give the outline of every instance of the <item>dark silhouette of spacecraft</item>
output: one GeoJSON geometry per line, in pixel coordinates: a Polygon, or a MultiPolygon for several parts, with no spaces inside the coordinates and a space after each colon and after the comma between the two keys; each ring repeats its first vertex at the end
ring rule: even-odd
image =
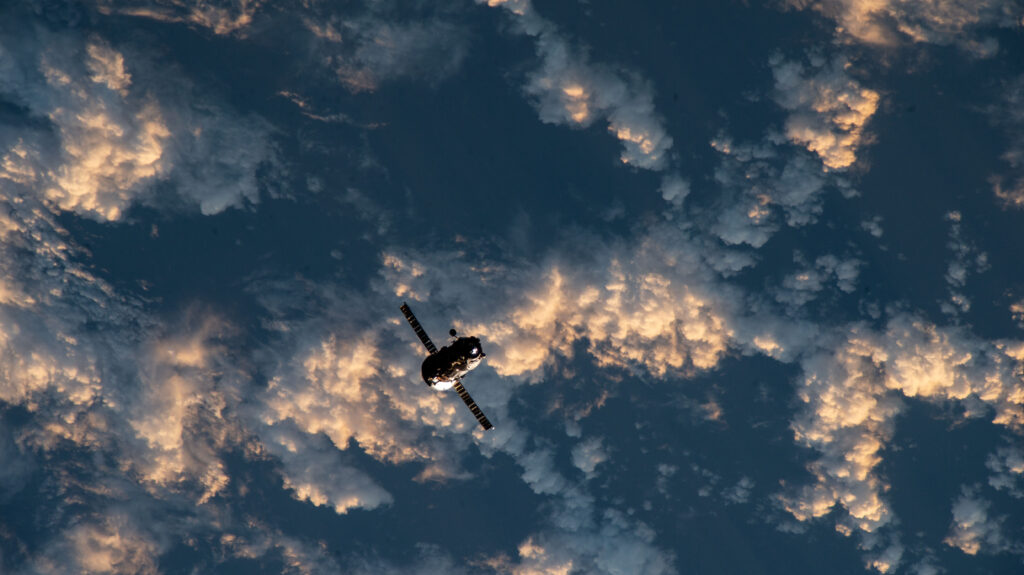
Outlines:
{"type": "Polygon", "coordinates": [[[421,375],[426,385],[439,390],[446,390],[454,387],[459,396],[474,415],[484,430],[492,429],[492,425],[462,385],[461,379],[481,364],[486,355],[483,351],[478,337],[456,337],[456,330],[452,329],[448,332],[454,341],[438,350],[418,321],[407,304],[403,303],[400,309],[414,331],[426,348],[429,354],[424,360],[421,367],[421,375]]]}

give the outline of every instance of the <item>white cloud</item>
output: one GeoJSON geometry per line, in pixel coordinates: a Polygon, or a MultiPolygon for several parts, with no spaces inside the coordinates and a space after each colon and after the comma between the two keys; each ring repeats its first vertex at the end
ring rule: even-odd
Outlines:
{"type": "Polygon", "coordinates": [[[608,459],[608,454],[600,438],[594,437],[577,444],[573,449],[571,453],[573,464],[585,474],[588,478],[592,478],[595,474],[596,467],[608,459]]]}
{"type": "MultiPolygon", "coordinates": [[[[813,265],[804,264],[805,268],[795,273],[786,275],[783,279],[780,289],[776,290],[774,297],[779,302],[792,307],[798,308],[815,299],[828,283],[833,283],[838,290],[844,293],[854,292],[856,280],[863,262],[855,258],[841,259],[833,255],[826,255],[817,257],[813,265]]],[[[795,259],[800,264],[803,258],[799,254],[795,259]]]]}
{"type": "Polygon", "coordinates": [[[722,196],[709,229],[711,233],[729,245],[747,244],[755,248],[761,248],[780,227],[778,220],[780,215],[784,215],[788,226],[798,227],[814,223],[821,212],[824,192],[833,188],[845,193],[849,190],[849,183],[838,177],[835,172],[827,172],[814,156],[798,152],[787,156],[783,154],[785,140],[779,134],[770,133],[759,143],[736,144],[728,135],[720,134],[710,144],[719,154],[719,163],[714,172],[714,179],[721,189],[722,196]]]}
{"type": "Polygon", "coordinates": [[[800,9],[812,7],[836,22],[836,32],[843,38],[872,45],[889,46],[908,39],[914,42],[944,45],[954,44],[978,56],[987,56],[996,53],[997,43],[993,38],[976,37],[975,30],[998,26],[1012,26],[1020,24],[1022,12],[1020,6],[1011,0],[821,0],[817,2],[810,0],[787,0],[786,4],[800,9]]]}
{"type": "Polygon", "coordinates": [[[174,181],[181,196],[197,204],[206,215],[259,198],[254,172],[259,164],[272,158],[266,124],[232,116],[207,101],[170,67],[156,65],[141,54],[126,54],[95,35],[85,40],[31,28],[0,38],[0,93],[26,108],[32,116],[47,122],[53,130],[22,128],[15,140],[0,144],[0,179],[32,187],[53,206],[103,221],[119,220],[134,199],[151,195],[154,183],[174,181]]]}
{"type": "Polygon", "coordinates": [[[967,417],[989,417],[994,424],[1017,427],[1024,417],[1024,389],[1018,377],[1024,355],[1019,344],[982,342],[958,328],[942,328],[905,313],[897,313],[889,321],[884,332],[875,332],[861,324],[840,329],[834,343],[823,343],[823,351],[802,359],[804,374],[798,396],[807,405],[792,423],[796,440],[821,454],[808,468],[816,478],[815,483],[779,496],[782,506],[801,522],[824,516],[838,507],[843,509],[836,526],[841,533],[861,533],[863,542],[871,540],[880,529],[893,523],[893,511],[883,495],[889,487],[877,470],[885,446],[890,439],[905,400],[920,399],[935,402],[959,401],[967,417]]]}
{"type": "MultiPolygon", "coordinates": [[[[281,424],[290,424],[303,434],[324,434],[338,450],[348,449],[351,440],[371,456],[390,463],[419,462],[427,465],[420,475],[428,480],[463,476],[456,461],[463,448],[447,437],[449,432],[463,434],[475,430],[477,425],[456,396],[430,390],[419,380],[418,367],[421,350],[410,347],[397,347],[387,352],[381,349],[373,328],[361,333],[350,330],[324,336],[322,340],[299,344],[295,361],[285,361],[268,386],[258,418],[278,444],[288,451],[294,451],[302,445],[288,447],[288,435],[274,429],[281,424]],[[381,360],[385,354],[403,359],[386,363],[381,360]],[[438,429],[432,434],[422,434],[422,426],[438,429]]],[[[376,491],[366,498],[378,504],[387,499],[376,491]]],[[[395,331],[408,328],[403,325],[393,325],[395,331]]],[[[275,447],[274,452],[281,453],[281,448],[275,447]]]]}
{"type": "Polygon", "coordinates": [[[186,23],[190,25],[207,29],[219,35],[235,34],[243,34],[264,2],[259,0],[96,0],[98,10],[104,14],[117,14],[151,19],[164,22],[186,23]]]}
{"type": "Polygon", "coordinates": [[[963,216],[958,212],[954,211],[947,214],[946,218],[950,223],[950,232],[947,246],[952,253],[953,257],[947,268],[945,279],[950,291],[949,301],[941,303],[944,312],[953,315],[970,310],[970,301],[963,290],[970,272],[982,272],[988,269],[987,256],[984,252],[978,252],[976,248],[963,237],[961,222],[963,216]]]}
{"type": "Polygon", "coordinates": [[[729,502],[738,504],[742,504],[749,501],[750,495],[755,483],[751,478],[744,476],[733,486],[723,491],[723,497],[729,502]]]}
{"type": "Polygon", "coordinates": [[[808,68],[799,62],[787,61],[777,54],[770,61],[775,81],[774,98],[779,105],[790,112],[785,122],[784,131],[787,138],[819,156],[828,169],[843,169],[855,164],[857,149],[865,143],[865,125],[877,110],[880,97],[877,92],[863,87],[849,75],[850,63],[842,57],[829,62],[817,56],[811,56],[808,68]]]}
{"type": "Polygon", "coordinates": [[[1014,446],[998,448],[995,453],[989,455],[986,465],[992,473],[988,481],[989,485],[999,490],[1005,490],[1015,497],[1024,499],[1024,451],[1014,446]]]}
{"type": "Polygon", "coordinates": [[[322,441],[322,436],[303,433],[286,425],[273,425],[260,432],[262,445],[282,462],[284,487],[292,491],[297,499],[309,502],[318,506],[327,506],[339,514],[343,514],[354,508],[373,509],[393,502],[392,496],[362,471],[342,463],[338,448],[329,442],[322,441]]]}
{"type": "Polygon", "coordinates": [[[113,512],[96,520],[82,521],[66,529],[54,538],[49,544],[32,562],[26,574],[51,575],[69,575],[85,573],[102,573],[114,575],[156,575],[160,573],[159,556],[164,546],[154,537],[128,513],[113,512]]]}
{"type": "Polygon", "coordinates": [[[1005,549],[1007,544],[1001,530],[1001,521],[989,516],[990,503],[977,496],[976,491],[969,488],[964,488],[961,494],[954,502],[952,510],[953,517],[949,532],[944,540],[945,544],[959,549],[969,555],[975,555],[980,551],[996,552],[1005,549]]]}
{"type": "Polygon", "coordinates": [[[413,78],[435,83],[457,72],[468,52],[468,38],[462,29],[451,22],[435,17],[418,21],[408,21],[407,17],[386,13],[386,5],[370,3],[366,14],[358,17],[317,14],[311,14],[302,18],[306,27],[314,37],[314,57],[320,59],[327,68],[333,71],[340,82],[352,93],[375,92],[382,84],[403,78],[413,78]]]}
{"type": "Polygon", "coordinates": [[[1003,94],[1002,102],[991,110],[994,122],[1006,129],[1009,141],[1008,147],[1002,157],[1010,169],[1006,173],[992,175],[990,179],[994,194],[1004,207],[1019,209],[1024,208],[1024,74],[1008,82],[1003,94]]]}
{"type": "Polygon", "coordinates": [[[503,376],[534,376],[558,357],[572,357],[575,342],[582,341],[599,366],[627,368],[641,367],[660,377],[671,371],[681,373],[713,367],[727,350],[733,333],[729,321],[738,294],[712,283],[714,276],[684,232],[666,226],[654,228],[649,236],[634,245],[580,245],[581,252],[592,254],[594,261],[561,261],[553,258],[538,266],[528,266],[518,270],[477,268],[471,261],[459,258],[394,253],[387,257],[386,277],[397,298],[431,299],[437,306],[438,296],[457,305],[463,301],[507,301],[509,306],[501,311],[478,304],[464,313],[474,321],[456,328],[483,337],[494,350],[488,352],[488,364],[503,376]],[[449,289],[442,277],[460,277],[484,291],[463,299],[449,289]]]}
{"type": "Polygon", "coordinates": [[[861,223],[861,228],[866,231],[874,237],[881,238],[884,232],[881,224],[882,220],[881,216],[876,216],[861,223]]]}
{"type": "MultiPolygon", "coordinates": [[[[554,25],[535,11],[529,0],[500,1],[476,0],[493,7],[501,6],[510,13],[520,32],[536,38],[537,53],[541,60],[540,67],[528,75],[525,91],[533,100],[543,122],[584,128],[599,120],[607,122],[609,130],[624,146],[620,159],[625,164],[652,170],[662,170],[669,166],[668,156],[673,143],[654,107],[651,86],[633,77],[629,81],[607,67],[590,62],[585,49],[573,47],[558,31],[554,25]]],[[[672,188],[678,196],[680,188],[672,188]]]]}

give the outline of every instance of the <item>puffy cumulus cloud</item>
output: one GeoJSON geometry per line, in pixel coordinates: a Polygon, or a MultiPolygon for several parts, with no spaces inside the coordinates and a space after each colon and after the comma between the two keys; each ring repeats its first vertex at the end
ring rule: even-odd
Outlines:
{"type": "Polygon", "coordinates": [[[948,301],[941,304],[942,310],[946,313],[953,315],[962,312],[967,312],[970,308],[970,302],[963,290],[970,272],[982,272],[988,269],[987,254],[979,251],[963,237],[961,222],[962,218],[960,212],[953,211],[947,214],[946,218],[950,223],[950,232],[947,246],[952,253],[953,257],[947,268],[945,280],[949,288],[950,295],[948,301]]]}
{"type": "Polygon", "coordinates": [[[265,559],[275,560],[275,564],[283,575],[318,575],[328,573],[341,573],[342,569],[321,542],[310,542],[292,536],[257,520],[251,519],[244,524],[236,524],[218,533],[213,545],[227,558],[254,560],[265,559]]]}
{"type": "Polygon", "coordinates": [[[571,357],[576,342],[585,342],[587,350],[601,367],[642,368],[659,377],[671,372],[683,373],[714,367],[729,348],[733,330],[728,321],[740,296],[713,282],[714,276],[684,232],[661,226],[634,245],[593,243],[572,247],[568,251],[591,254],[579,260],[552,258],[538,266],[529,264],[517,270],[480,268],[464,258],[442,258],[409,253],[388,255],[386,277],[396,296],[461,302],[460,294],[448,289],[442,278],[459,277],[486,291],[486,296],[465,299],[509,302],[508,307],[499,311],[482,304],[466,311],[475,321],[460,327],[485,339],[489,343],[488,362],[500,375],[533,377],[558,357],[571,357]]]}
{"type": "Polygon", "coordinates": [[[104,516],[80,521],[63,531],[33,560],[25,571],[25,575],[67,575],[89,573],[119,575],[155,575],[161,572],[159,568],[159,556],[166,546],[143,526],[129,513],[116,511],[104,516]]]}
{"type": "Polygon", "coordinates": [[[828,169],[843,169],[855,164],[857,149],[866,141],[864,127],[877,110],[880,97],[877,92],[863,87],[849,75],[850,63],[842,57],[830,61],[813,55],[807,68],[800,62],[787,61],[779,54],[769,60],[775,81],[774,100],[790,113],[785,122],[784,133],[789,140],[816,154],[828,169]]]}
{"type": "Polygon", "coordinates": [[[719,162],[712,173],[721,197],[708,216],[707,231],[728,245],[746,244],[754,248],[762,248],[781,226],[778,218],[783,215],[788,226],[797,227],[815,223],[823,208],[823,197],[826,191],[839,191],[845,198],[857,195],[850,180],[842,174],[856,162],[856,150],[866,142],[865,125],[875,112],[880,98],[878,93],[863,87],[848,75],[848,62],[840,57],[829,61],[817,56],[810,57],[808,64],[789,61],[778,55],[768,59],[775,79],[772,97],[788,114],[781,133],[771,128],[758,142],[736,142],[725,132],[720,133],[709,143],[718,154],[719,162]]]}
{"type": "Polygon", "coordinates": [[[661,186],[659,189],[663,199],[672,206],[677,209],[681,208],[685,199],[688,195],[690,191],[690,182],[677,174],[673,174],[663,178],[661,186]]]}
{"type": "Polygon", "coordinates": [[[241,374],[229,364],[227,346],[233,328],[214,314],[196,309],[186,313],[181,325],[145,343],[137,357],[141,390],[137,396],[126,401],[125,410],[128,424],[142,444],[126,457],[126,463],[137,469],[142,482],[156,495],[167,489],[181,490],[201,504],[222,493],[231,481],[220,453],[244,443],[244,433],[231,412],[240,399],[241,374]]]}
{"type": "Polygon", "coordinates": [[[674,556],[653,546],[654,531],[642,524],[633,524],[624,514],[614,511],[606,511],[592,529],[545,533],[530,537],[520,544],[517,550],[518,556],[516,560],[501,558],[492,561],[491,565],[499,573],[507,573],[511,575],[552,575],[582,572],[606,575],[630,573],[643,575],[675,573],[674,556]]]}
{"type": "Polygon", "coordinates": [[[95,0],[98,11],[104,14],[116,14],[150,19],[165,22],[184,23],[209,30],[218,35],[243,34],[252,22],[255,15],[265,2],[261,0],[95,0]]]}
{"type": "MultiPolygon", "coordinates": [[[[353,441],[370,456],[392,463],[417,462],[426,464],[420,476],[429,480],[463,476],[457,459],[462,450],[446,439],[446,428],[452,433],[473,431],[477,424],[465,411],[465,407],[454,396],[431,391],[419,380],[418,360],[424,354],[410,346],[389,351],[382,349],[373,328],[360,333],[326,334],[318,341],[299,344],[297,360],[284,364],[270,382],[258,417],[270,440],[268,449],[294,464],[288,474],[316,472],[287,453],[303,450],[301,434],[309,435],[324,434],[337,450],[346,450],[353,441]],[[384,356],[408,358],[394,363],[384,363],[384,356]],[[280,426],[294,426],[300,435],[281,430],[280,426]],[[436,428],[435,433],[424,435],[423,428],[436,428]]],[[[375,506],[390,501],[380,488],[360,479],[367,487],[366,501],[375,506]]],[[[393,331],[409,328],[396,323],[393,331]]]]}
{"type": "Polygon", "coordinates": [[[755,248],[761,248],[780,227],[779,216],[783,215],[788,226],[798,227],[815,222],[822,209],[823,194],[829,189],[838,190],[845,195],[850,192],[848,181],[824,170],[821,163],[812,156],[800,152],[788,155],[782,153],[784,138],[771,132],[759,143],[736,143],[727,135],[721,134],[710,143],[719,154],[719,162],[714,171],[714,180],[720,187],[722,198],[711,219],[708,231],[729,245],[747,244],[755,248]]]}
{"type": "Polygon", "coordinates": [[[977,38],[974,31],[995,26],[1011,26],[1019,24],[1022,13],[1021,5],[1011,0],[787,0],[785,4],[799,9],[812,8],[835,21],[837,34],[847,39],[872,45],[890,46],[906,39],[916,42],[943,45],[955,44],[979,56],[989,56],[997,51],[997,43],[993,38],[977,38]]]}
{"type": "Polygon", "coordinates": [[[979,497],[974,489],[964,488],[960,496],[954,501],[952,509],[953,518],[950,527],[949,533],[943,542],[947,545],[957,548],[969,555],[975,555],[980,551],[996,552],[1006,549],[1008,544],[1002,532],[1001,521],[989,516],[990,503],[979,497]]]}
{"type": "Polygon", "coordinates": [[[120,219],[133,199],[148,194],[157,182],[173,181],[182,197],[199,205],[204,214],[215,213],[234,205],[258,200],[255,168],[272,157],[268,129],[261,121],[240,119],[212,104],[166,66],[156,66],[142,54],[126,54],[96,35],[82,40],[74,34],[59,34],[35,27],[14,29],[9,25],[0,29],[0,94],[27,110],[39,123],[14,126],[16,137],[0,143],[0,179],[31,187],[55,208],[74,212],[103,221],[120,219]]]}
{"type": "Polygon", "coordinates": [[[892,515],[888,505],[880,496],[885,486],[873,471],[881,460],[880,451],[892,434],[894,417],[901,409],[900,399],[889,395],[878,375],[878,368],[871,359],[871,354],[879,350],[877,341],[861,327],[851,329],[845,341],[835,351],[812,355],[803,361],[804,377],[797,396],[808,406],[792,423],[796,441],[820,451],[823,455],[809,466],[816,479],[816,484],[804,487],[795,494],[782,496],[783,505],[797,520],[805,521],[829,514],[837,504],[848,512],[839,527],[848,534],[853,529],[871,532],[891,521],[892,515]]]}
{"type": "Polygon", "coordinates": [[[280,460],[283,466],[283,483],[286,489],[291,490],[296,498],[316,505],[330,507],[340,515],[354,508],[372,509],[393,502],[391,495],[377,484],[366,473],[342,463],[338,449],[332,444],[322,440],[322,436],[306,434],[286,425],[277,425],[268,428],[261,433],[261,440],[266,449],[280,460]]]}
{"type": "Polygon", "coordinates": [[[875,238],[881,238],[884,233],[884,231],[881,225],[882,220],[881,216],[875,216],[870,219],[861,222],[861,229],[867,232],[875,238]]]}
{"type": "Polygon", "coordinates": [[[1024,451],[1014,446],[998,448],[995,453],[989,455],[986,465],[992,473],[988,481],[989,485],[999,490],[1005,490],[1015,497],[1024,499],[1024,451]]]}
{"type": "MultiPolygon", "coordinates": [[[[382,462],[417,462],[424,466],[420,479],[464,478],[457,464],[470,429],[483,456],[507,453],[521,469],[521,479],[534,493],[549,500],[550,517],[542,528],[523,543],[524,552],[516,560],[500,556],[486,560],[488,567],[502,573],[535,573],[565,565],[595,573],[671,573],[673,557],[654,546],[652,530],[616,512],[602,510],[586,488],[559,472],[559,454],[549,448],[529,446],[529,430],[521,428],[508,411],[512,393],[532,372],[546,366],[544,358],[533,361],[529,370],[515,370],[513,361],[505,364],[510,378],[470,389],[497,427],[485,435],[455,396],[425,389],[416,370],[424,351],[396,310],[393,323],[383,325],[351,310],[378,308],[414,293],[432,303],[429,307],[413,309],[431,334],[431,315],[442,309],[446,316],[473,316],[485,324],[473,327],[457,322],[455,327],[485,338],[489,359],[512,346],[500,345],[481,330],[506,315],[489,303],[496,290],[520,288],[532,278],[516,276],[513,270],[469,262],[452,253],[413,255],[395,252],[384,256],[385,269],[371,296],[343,296],[325,290],[317,297],[326,319],[276,326],[281,334],[306,334],[298,339],[294,356],[271,381],[256,415],[265,429],[259,432],[271,452],[272,434],[286,428],[295,430],[276,441],[283,447],[308,456],[311,437],[320,434],[331,442],[324,450],[345,450],[351,441],[382,462]],[[373,301],[354,306],[352,297],[374,297],[373,301]],[[443,280],[453,273],[464,279],[458,284],[443,280]]],[[[400,566],[372,561],[365,570],[376,572],[457,572],[461,567],[444,555],[428,554],[412,565],[400,566]]],[[[593,473],[605,456],[602,444],[589,439],[567,458],[587,473],[593,473]]],[[[527,308],[511,312],[532,329],[540,329],[546,321],[530,295],[527,308]]],[[[268,305],[297,305],[292,297],[277,297],[261,286],[268,305]]],[[[280,453],[285,477],[298,476],[288,454],[280,453]]],[[[480,383],[488,374],[477,372],[471,381],[480,383]]],[[[288,315],[279,309],[274,316],[288,315]]]]}
{"type": "Polygon", "coordinates": [[[784,277],[780,287],[774,295],[776,301],[794,307],[800,307],[815,299],[826,286],[827,281],[834,283],[837,289],[844,293],[852,293],[855,289],[856,280],[863,262],[855,258],[841,259],[833,255],[827,255],[816,258],[812,266],[803,261],[803,257],[798,254],[796,258],[797,262],[804,264],[804,269],[784,277]]]}
{"type": "Polygon", "coordinates": [[[808,466],[817,481],[779,496],[780,504],[800,522],[822,517],[839,507],[844,511],[835,527],[845,534],[860,533],[863,549],[872,550],[892,548],[895,543],[880,542],[877,532],[894,521],[892,510],[883,495],[889,487],[877,469],[905,401],[912,398],[935,402],[958,401],[968,416],[990,418],[993,423],[1018,430],[1024,416],[1024,393],[1021,344],[983,342],[957,328],[943,328],[902,312],[890,319],[884,331],[878,333],[861,324],[842,328],[820,353],[809,354],[801,361],[803,375],[797,395],[806,406],[791,424],[797,441],[818,451],[821,456],[808,466]]]}
{"type": "Polygon", "coordinates": [[[170,133],[158,105],[144,96],[129,103],[125,97],[133,79],[124,70],[123,56],[95,37],[82,44],[40,31],[38,38],[3,34],[0,39],[0,90],[28,108],[35,115],[50,120],[58,135],[60,150],[42,150],[46,140],[39,134],[30,134],[3,152],[4,177],[20,183],[33,183],[48,200],[61,209],[77,211],[101,219],[118,219],[129,200],[140,188],[166,173],[170,166],[163,151],[170,133]]]}
{"type": "Polygon", "coordinates": [[[1011,80],[1004,90],[1002,102],[990,111],[994,122],[1007,128],[1008,146],[1002,157],[1010,169],[1006,173],[996,174],[990,177],[995,196],[1004,207],[1019,209],[1024,208],[1024,74],[1011,80]]]}
{"type": "Polygon", "coordinates": [[[110,410],[104,406],[109,395],[104,377],[112,365],[133,347],[146,320],[142,317],[138,303],[119,296],[109,284],[92,274],[78,259],[84,254],[68,238],[68,234],[31,190],[10,181],[0,180],[0,268],[4,297],[0,302],[0,400],[7,404],[24,406],[38,422],[38,428],[26,445],[49,445],[65,436],[89,445],[98,441],[110,410]]]}
{"type": "MultiPolygon", "coordinates": [[[[591,63],[585,50],[573,46],[560,34],[555,25],[541,16],[528,0],[503,1],[477,0],[490,6],[506,8],[520,32],[536,38],[537,53],[541,60],[539,68],[528,74],[525,90],[536,106],[542,122],[584,128],[599,120],[607,122],[609,130],[624,146],[620,159],[625,164],[652,170],[661,170],[667,167],[673,142],[655,109],[651,87],[633,75],[624,80],[623,75],[601,65],[591,63]]],[[[670,189],[682,200],[681,189],[676,186],[670,189]]]]}
{"type": "Polygon", "coordinates": [[[608,454],[600,438],[595,437],[582,441],[573,448],[571,453],[573,464],[585,474],[589,478],[594,477],[596,467],[608,459],[608,454]]]}
{"type": "Polygon", "coordinates": [[[748,502],[753,488],[755,484],[754,480],[748,477],[744,476],[733,486],[723,491],[723,496],[726,501],[733,503],[740,504],[748,502]]]}

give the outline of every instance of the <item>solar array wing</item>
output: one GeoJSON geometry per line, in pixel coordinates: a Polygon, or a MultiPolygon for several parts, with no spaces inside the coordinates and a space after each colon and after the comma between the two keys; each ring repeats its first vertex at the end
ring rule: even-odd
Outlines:
{"type": "Polygon", "coordinates": [[[431,355],[437,353],[437,349],[416,318],[407,304],[403,302],[403,304],[400,308],[402,312],[414,331],[431,355]]]}
{"type": "Polygon", "coordinates": [[[492,425],[465,389],[460,381],[456,380],[454,384],[454,388],[458,394],[476,418],[485,431],[492,428],[492,425]]]}

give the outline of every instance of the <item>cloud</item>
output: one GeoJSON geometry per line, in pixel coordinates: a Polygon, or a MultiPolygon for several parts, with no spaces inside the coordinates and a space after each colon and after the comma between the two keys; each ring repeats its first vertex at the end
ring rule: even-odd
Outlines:
{"type": "Polygon", "coordinates": [[[991,175],[990,180],[995,196],[1005,208],[1024,208],[1024,110],[1024,74],[1010,81],[1004,89],[1002,101],[990,110],[993,121],[1006,129],[1009,142],[1008,147],[1002,158],[1010,169],[1005,173],[991,175]]]}
{"type": "Polygon", "coordinates": [[[992,473],[988,481],[989,485],[999,490],[1004,490],[1017,498],[1024,498],[1024,485],[1022,481],[1024,477],[1024,451],[1014,446],[998,448],[995,453],[990,454],[986,462],[986,466],[992,473]]]}
{"type": "Polygon", "coordinates": [[[953,315],[970,310],[970,301],[964,292],[969,272],[979,273],[988,269],[987,253],[978,252],[976,248],[962,237],[961,216],[960,212],[953,211],[947,214],[946,218],[950,223],[950,232],[947,246],[953,254],[953,258],[947,268],[945,279],[950,291],[949,302],[942,302],[942,309],[945,313],[953,315]]]}
{"type": "Polygon", "coordinates": [[[595,470],[598,465],[608,460],[608,454],[600,438],[595,437],[586,440],[578,444],[573,448],[571,453],[573,465],[585,473],[588,479],[595,476],[595,470]]]}
{"type": "Polygon", "coordinates": [[[362,7],[362,14],[356,15],[358,9],[338,14],[323,6],[312,4],[302,18],[304,25],[313,37],[313,57],[331,70],[346,89],[353,93],[374,92],[384,84],[402,79],[415,79],[435,84],[457,72],[469,51],[469,39],[464,29],[444,14],[424,15],[417,19],[410,19],[408,13],[402,13],[389,4],[371,2],[362,7]]]}
{"type": "Polygon", "coordinates": [[[52,206],[102,221],[118,220],[136,198],[151,197],[156,183],[173,182],[180,196],[197,205],[207,215],[259,199],[255,168],[272,158],[268,126],[257,120],[246,121],[220,109],[167,66],[157,66],[141,53],[127,55],[96,35],[83,39],[71,34],[59,35],[41,28],[28,27],[15,30],[8,27],[0,31],[0,93],[25,109],[34,122],[14,127],[13,136],[0,140],[0,178],[35,189],[52,206]]]}
{"type": "Polygon", "coordinates": [[[755,483],[751,478],[744,476],[733,486],[727,489],[723,493],[723,497],[729,502],[739,504],[748,503],[750,495],[755,483]]]}
{"type": "Polygon", "coordinates": [[[789,140],[818,155],[827,168],[837,170],[847,168],[855,163],[857,149],[866,142],[864,127],[877,110],[880,97],[877,92],[863,87],[848,74],[851,64],[844,58],[838,57],[829,62],[822,57],[811,56],[808,68],[799,62],[787,61],[777,54],[769,60],[775,81],[774,100],[790,113],[785,122],[784,133],[789,140]]]}
{"type": "Polygon", "coordinates": [[[884,232],[881,224],[882,220],[881,216],[876,216],[868,220],[861,222],[861,228],[876,238],[881,238],[884,232]]]}
{"type": "Polygon", "coordinates": [[[797,263],[803,263],[805,268],[795,273],[786,275],[782,280],[780,288],[776,290],[774,296],[777,301],[793,308],[798,308],[815,299],[821,291],[825,288],[826,282],[833,282],[836,288],[843,293],[852,293],[855,289],[856,280],[863,262],[855,258],[841,259],[833,255],[827,255],[816,258],[813,265],[809,265],[805,262],[801,262],[802,256],[796,257],[797,263]]]}
{"type": "Polygon", "coordinates": [[[660,378],[669,372],[682,373],[714,367],[729,348],[733,328],[728,324],[738,294],[713,282],[714,274],[683,232],[663,225],[635,244],[585,244],[565,249],[591,255],[582,261],[553,257],[538,266],[528,265],[517,270],[477,268],[465,258],[438,257],[410,252],[388,254],[384,274],[396,297],[457,303],[464,300],[455,292],[449,292],[444,277],[461,277],[483,290],[465,301],[507,301],[509,306],[499,311],[480,304],[464,311],[473,321],[456,327],[484,338],[489,343],[488,362],[501,376],[534,377],[558,357],[572,357],[575,343],[581,341],[599,366],[631,369],[637,366],[660,378]]]}
{"type": "Polygon", "coordinates": [[[968,488],[964,488],[960,496],[954,501],[952,511],[953,517],[949,532],[943,542],[947,545],[957,548],[969,555],[974,555],[983,550],[991,552],[1002,550],[1008,546],[1003,534],[1000,520],[989,517],[990,503],[978,497],[975,490],[968,488]]]}
{"type": "MultiPolygon", "coordinates": [[[[463,433],[475,430],[476,425],[457,398],[427,389],[418,378],[418,358],[423,356],[417,348],[397,347],[391,352],[381,350],[373,328],[361,333],[352,330],[324,336],[322,340],[299,343],[296,360],[284,362],[268,386],[258,418],[277,445],[271,451],[293,459],[281,451],[294,452],[303,446],[277,428],[283,424],[292,426],[301,433],[311,435],[324,434],[337,450],[347,450],[351,440],[372,457],[392,463],[417,462],[426,465],[420,476],[425,479],[464,477],[457,462],[463,449],[447,438],[449,433],[463,433]],[[399,362],[383,363],[385,353],[390,357],[404,357],[399,362]],[[421,427],[437,428],[433,434],[423,435],[421,427]]],[[[375,506],[390,500],[377,489],[364,498],[375,506]]],[[[408,327],[395,324],[394,331],[408,327]]]]}
{"type": "Polygon", "coordinates": [[[893,523],[893,511],[883,495],[889,487],[876,469],[882,459],[882,450],[891,438],[895,423],[906,401],[917,399],[933,402],[958,402],[964,409],[965,417],[989,417],[994,424],[1016,428],[1024,419],[1024,390],[1017,376],[1023,354],[1017,344],[983,342],[958,328],[940,327],[903,312],[893,315],[882,333],[857,323],[834,333],[835,340],[801,361],[804,375],[797,395],[806,406],[792,422],[795,439],[821,455],[807,467],[815,477],[815,483],[779,496],[780,504],[800,522],[823,517],[838,507],[843,510],[835,526],[841,533],[861,533],[863,543],[876,541],[877,531],[893,523]]]}
{"type": "Polygon", "coordinates": [[[112,575],[155,575],[159,573],[159,556],[164,546],[128,513],[116,512],[94,519],[82,521],[66,529],[51,541],[47,548],[37,555],[26,573],[45,575],[69,575],[83,573],[108,573],[112,575]]]}
{"type": "Polygon", "coordinates": [[[218,35],[243,34],[253,21],[254,16],[264,3],[263,0],[95,0],[97,9],[102,14],[114,14],[145,18],[163,22],[184,23],[206,29],[218,35]]]}
{"type": "MultiPolygon", "coordinates": [[[[606,121],[610,132],[619,140],[623,147],[620,159],[622,163],[650,170],[662,170],[669,166],[669,154],[673,142],[655,109],[651,87],[634,75],[628,75],[628,80],[606,66],[591,63],[585,49],[574,47],[560,34],[555,25],[538,14],[528,0],[498,1],[476,0],[494,7],[502,7],[510,14],[519,32],[536,38],[537,53],[541,61],[539,68],[528,74],[525,89],[543,122],[580,128],[589,126],[597,121],[606,121]]],[[[674,198],[682,189],[674,186],[674,198]]]]}
{"type": "Polygon", "coordinates": [[[761,142],[753,144],[738,144],[725,134],[721,134],[710,143],[719,154],[719,162],[714,171],[714,179],[720,188],[721,198],[708,230],[728,245],[747,244],[754,248],[761,248],[779,229],[778,215],[784,215],[788,225],[798,227],[814,223],[822,210],[822,195],[830,188],[844,190],[848,184],[823,170],[821,163],[812,157],[799,152],[786,158],[781,152],[782,139],[771,133],[761,142]]]}
{"type": "Polygon", "coordinates": [[[997,43],[993,38],[977,37],[976,31],[997,26],[1012,26],[1020,23],[1021,7],[1011,0],[823,0],[816,2],[809,0],[787,0],[785,4],[798,9],[813,8],[836,22],[836,33],[845,39],[877,46],[891,46],[906,40],[941,45],[954,44],[967,51],[979,56],[987,56],[996,53],[997,43]]]}
{"type": "Polygon", "coordinates": [[[322,440],[322,436],[303,433],[284,425],[273,425],[260,432],[263,446],[281,461],[284,487],[292,491],[297,499],[310,502],[315,505],[331,507],[337,514],[343,514],[354,508],[371,509],[392,503],[393,497],[362,471],[342,463],[338,449],[334,444],[322,440]]]}

